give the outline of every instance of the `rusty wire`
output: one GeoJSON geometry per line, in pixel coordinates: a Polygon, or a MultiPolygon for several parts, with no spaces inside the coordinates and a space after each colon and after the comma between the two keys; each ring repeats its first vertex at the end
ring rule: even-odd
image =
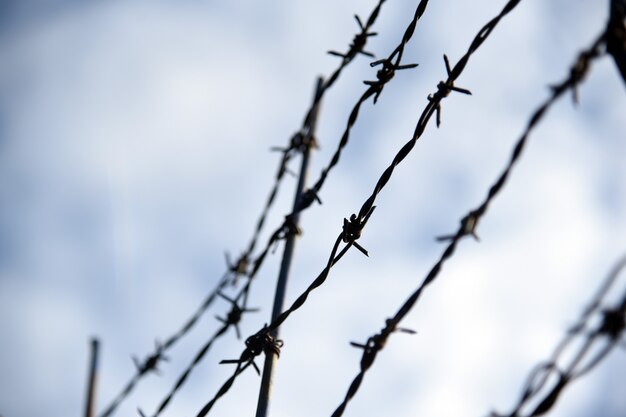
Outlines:
{"type": "MultiPolygon", "coordinates": [[[[338,417],[342,415],[347,405],[357,392],[367,371],[373,363],[379,351],[383,349],[390,335],[395,331],[401,330],[407,331],[398,327],[401,321],[411,310],[416,304],[425,288],[437,278],[443,266],[453,255],[459,241],[466,236],[471,236],[477,239],[476,228],[480,219],[484,216],[490,203],[502,190],[511,171],[518,161],[525,144],[533,128],[537,125],[551,105],[562,95],[570,89],[575,92],[576,87],[586,74],[592,60],[600,55],[600,49],[605,39],[604,34],[595,41],[591,47],[579,54],[578,58],[571,68],[568,77],[560,83],[552,87],[552,94],[533,114],[524,132],[515,145],[510,159],[504,170],[490,188],[486,198],[476,209],[472,210],[461,220],[459,228],[455,234],[439,237],[439,241],[450,241],[440,258],[429,272],[421,284],[410,296],[392,318],[386,320],[385,326],[380,332],[369,338],[365,344],[352,343],[352,345],[363,349],[359,373],[353,380],[342,402],[333,413],[331,417],[338,417]]],[[[506,5],[503,12],[512,10],[506,5]]],[[[484,27],[478,34],[485,33],[484,27]]],[[[472,50],[471,46],[468,52],[472,50]]]]}
{"type": "Polygon", "coordinates": [[[159,362],[166,359],[164,353],[186,334],[187,334],[217,297],[224,288],[240,273],[235,266],[229,266],[229,270],[223,275],[215,289],[208,295],[200,306],[188,320],[182,328],[170,337],[162,344],[157,343],[155,351],[147,356],[142,365],[138,360],[134,358],[137,371],[117,396],[111,402],[98,417],[108,417],[112,415],[123,400],[128,397],[138,382],[151,371],[155,370],[159,362]]]}
{"type": "MultiPolygon", "coordinates": [[[[236,285],[240,276],[247,276],[248,280],[237,299],[243,294],[244,305],[247,301],[251,281],[259,270],[270,248],[289,233],[289,216],[281,226],[271,236],[266,246],[255,259],[250,270],[251,256],[255,249],[267,218],[275,200],[285,174],[290,172],[287,165],[294,155],[302,151],[302,146],[316,146],[315,138],[310,135],[309,128],[311,120],[316,111],[326,91],[334,85],[342,72],[360,53],[371,57],[371,53],[364,52],[368,37],[376,35],[370,31],[377,19],[381,9],[386,0],[379,0],[363,25],[359,17],[355,15],[361,31],[357,33],[345,54],[333,53],[342,56],[342,61],[324,83],[320,93],[306,112],[301,129],[291,137],[286,148],[274,148],[282,153],[275,179],[265,204],[258,219],[251,239],[246,250],[233,264],[226,253],[227,270],[216,286],[207,296],[202,303],[180,329],[172,335],[161,345],[159,350],[149,355],[146,361],[152,358],[160,358],[162,353],[170,349],[193,328],[200,318],[212,304],[217,296],[229,283],[236,285]],[[302,142],[304,137],[309,137],[309,143],[302,142]]],[[[135,385],[146,373],[137,372],[99,417],[108,417],[113,414],[117,407],[132,391],[135,385]]],[[[304,203],[313,195],[309,192],[303,199],[302,205],[310,206],[312,202],[304,203]]],[[[313,201],[318,197],[314,196],[313,201]]]]}
{"type": "Polygon", "coordinates": [[[530,373],[522,391],[519,401],[511,412],[507,414],[492,412],[490,417],[529,417],[542,415],[547,412],[553,407],[566,386],[591,371],[616,347],[621,344],[626,347],[626,343],[621,339],[626,332],[626,290],[620,300],[613,308],[602,308],[607,294],[616,281],[620,273],[626,266],[626,257],[623,257],[615,266],[576,324],[568,331],[556,347],[550,359],[537,365],[530,373]],[[565,356],[566,349],[578,340],[580,345],[566,366],[559,366],[560,359],[565,356]],[[590,353],[597,342],[602,344],[595,354],[590,353]],[[531,408],[528,414],[522,414],[522,408],[531,408]],[[597,319],[597,325],[592,325],[593,319],[597,319]]]}

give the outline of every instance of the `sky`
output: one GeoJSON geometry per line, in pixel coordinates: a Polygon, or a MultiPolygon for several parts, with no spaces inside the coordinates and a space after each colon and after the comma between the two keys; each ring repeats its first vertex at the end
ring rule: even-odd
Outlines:
{"type": "MultiPolygon", "coordinates": [[[[316,77],[328,75],[339,62],[325,51],[346,49],[358,29],[352,14],[367,16],[375,1],[310,2],[167,0],[3,0],[0,7],[0,416],[78,416],[83,414],[90,338],[101,340],[96,409],[101,412],[135,372],[131,356],[144,357],[185,322],[224,273],[224,251],[236,256],[245,249],[273,181],[280,155],[269,151],[272,146],[284,146],[298,129],[311,100],[316,77]]],[[[579,90],[580,104],[575,107],[569,95],[558,102],[534,131],[518,166],[478,227],[480,242],[465,240],[403,324],[419,333],[392,335],[344,416],[482,416],[511,410],[532,367],[548,357],[618,259],[626,253],[626,89],[611,59],[600,58],[579,90]]],[[[453,232],[464,215],[479,204],[504,167],[533,110],[550,94],[548,86],[564,79],[578,51],[592,43],[607,21],[606,1],[524,0],[497,28],[470,61],[457,84],[472,91],[472,95],[451,94],[443,104],[439,130],[433,120],[409,157],[400,165],[377,202],[377,208],[359,241],[371,256],[352,251],[333,269],[329,278],[280,329],[284,345],[277,368],[270,415],[275,417],[331,415],[358,371],[361,352],[348,345],[377,333],[418,285],[443,250],[434,237],[453,232]]],[[[405,53],[404,63],[420,63],[416,69],[398,72],[375,105],[365,103],[340,162],[319,194],[323,202],[304,213],[286,300],[289,304],[322,270],[344,218],[357,211],[392,158],[410,136],[428,97],[445,76],[443,53],[456,63],[478,30],[501,9],[505,1],[431,1],[405,53]]],[[[623,394],[626,354],[617,349],[591,374],[568,387],[550,416],[623,415],[626,405],[623,394]]],[[[309,178],[315,180],[334,152],[350,110],[376,72],[361,55],[345,71],[323,100],[309,178]]],[[[119,417],[137,415],[137,406],[151,414],[201,346],[221,324],[213,316],[227,313],[229,304],[220,299],[160,366],[162,375],[148,374],[118,410],[119,417]]],[[[193,416],[210,399],[233,369],[217,362],[238,356],[244,346],[230,329],[195,370],[163,416],[193,416]]],[[[387,0],[366,49],[383,58],[396,46],[413,14],[417,1],[387,0]]],[[[241,326],[245,338],[269,321],[281,247],[270,255],[254,284],[249,304],[262,310],[246,316],[241,326]]],[[[215,416],[253,415],[260,379],[249,370],[211,412],[215,416]]],[[[264,242],[291,207],[296,180],[287,177],[260,241],[264,242]]],[[[626,278],[623,273],[614,296],[625,290],[626,278]]]]}

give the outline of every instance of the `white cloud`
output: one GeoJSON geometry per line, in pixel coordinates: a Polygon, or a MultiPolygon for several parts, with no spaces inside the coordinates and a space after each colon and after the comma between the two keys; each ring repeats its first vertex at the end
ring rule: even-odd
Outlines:
{"type": "MultiPolygon", "coordinates": [[[[3,33],[0,79],[2,122],[2,200],[8,202],[0,220],[9,257],[2,259],[0,323],[4,341],[0,381],[15,391],[0,391],[5,414],[68,415],[81,412],[88,335],[97,334],[104,338],[100,398],[101,406],[116,394],[132,371],[129,354],[149,351],[154,340],[175,331],[223,271],[223,250],[243,248],[271,184],[278,155],[267,154],[268,147],[283,144],[300,124],[317,74],[327,72],[337,61],[324,53],[348,43],[356,28],[351,13],[365,14],[370,5],[328,2],[251,5],[241,1],[225,4],[115,1],[65,9],[3,33]],[[28,402],[25,392],[41,401],[28,402]]],[[[394,336],[379,357],[346,415],[481,414],[511,407],[531,366],[546,356],[624,247],[626,187],[623,180],[624,89],[606,57],[581,89],[582,105],[576,110],[564,99],[533,134],[521,162],[479,226],[482,243],[465,242],[405,322],[418,336],[394,336]]],[[[432,237],[452,231],[466,211],[478,204],[503,166],[532,109],[548,94],[546,85],[566,75],[573,55],[601,29],[606,12],[593,1],[542,3],[523,1],[471,60],[458,85],[472,89],[473,97],[452,94],[444,104],[440,130],[431,125],[379,198],[379,206],[361,240],[372,256],[351,253],[284,327],[285,347],[279,366],[271,415],[281,416],[331,414],[358,369],[359,353],[347,344],[375,333],[425,275],[442,248],[432,237]]],[[[431,3],[406,53],[406,62],[420,62],[420,68],[402,73],[385,89],[377,106],[366,103],[338,168],[333,171],[321,195],[324,205],[305,214],[288,301],[309,284],[323,264],[344,217],[357,210],[399,147],[409,138],[419,113],[444,73],[442,53],[458,60],[473,35],[501,6],[482,1],[451,7],[443,3],[431,3]]],[[[314,156],[311,177],[315,178],[332,153],[352,104],[375,73],[360,57],[324,101],[319,128],[320,149],[314,156]]],[[[149,377],[118,413],[132,415],[137,405],[150,412],[218,323],[208,318],[172,354],[172,363],[163,365],[164,378],[149,377]]],[[[231,369],[214,364],[240,351],[230,335],[229,342],[215,347],[171,406],[170,414],[191,415],[212,395],[231,369]]],[[[370,48],[382,57],[398,39],[415,5],[409,1],[386,2],[370,48]]],[[[553,416],[597,408],[599,386],[624,368],[600,368],[594,380],[561,400],[553,416]]],[[[251,302],[264,308],[242,325],[246,335],[267,321],[280,248],[258,276],[251,302]]],[[[258,379],[250,372],[217,407],[215,415],[245,415],[254,409],[258,379]]],[[[276,225],[289,208],[294,181],[287,178],[268,226],[276,225]]]]}

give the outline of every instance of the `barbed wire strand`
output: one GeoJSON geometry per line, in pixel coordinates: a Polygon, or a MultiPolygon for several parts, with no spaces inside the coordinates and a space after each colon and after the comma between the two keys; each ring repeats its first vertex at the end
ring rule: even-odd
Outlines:
{"type": "Polygon", "coordinates": [[[119,405],[132,391],[135,386],[143,376],[151,372],[159,373],[158,367],[159,361],[167,361],[168,359],[164,354],[162,350],[162,345],[156,342],[156,348],[154,353],[146,358],[142,364],[136,357],[132,358],[137,370],[136,374],[131,378],[124,388],[114,399],[104,411],[102,415],[105,416],[112,414],[119,405]]]}
{"type": "MultiPolygon", "coordinates": [[[[533,114],[524,132],[515,145],[509,162],[494,184],[490,188],[486,198],[476,209],[472,210],[461,221],[460,226],[455,234],[438,238],[438,240],[450,241],[437,263],[433,266],[420,286],[414,291],[397,312],[393,318],[387,320],[384,328],[378,333],[371,337],[363,344],[352,342],[353,346],[364,349],[360,363],[360,371],[353,380],[342,402],[333,413],[331,417],[338,417],[342,415],[349,402],[356,394],[368,370],[372,365],[377,355],[384,347],[390,335],[396,331],[412,332],[398,327],[401,321],[413,308],[428,285],[432,284],[439,274],[443,266],[453,255],[459,241],[463,238],[470,235],[477,238],[476,229],[478,222],[485,214],[489,205],[502,189],[511,171],[519,160],[521,153],[532,130],[539,122],[549,107],[563,94],[569,89],[573,90],[584,77],[589,68],[590,61],[600,55],[600,47],[605,39],[602,35],[590,48],[582,52],[575,63],[570,69],[568,78],[552,88],[552,94],[533,114]]],[[[600,294],[604,294],[607,290],[603,289],[600,294]]],[[[484,33],[484,28],[478,33],[484,33]]]]}
{"type": "MultiPolygon", "coordinates": [[[[193,369],[201,360],[208,351],[215,340],[227,331],[230,326],[229,324],[223,324],[216,332],[205,344],[196,355],[190,365],[185,369],[176,382],[173,388],[167,396],[162,400],[155,413],[154,416],[158,416],[168,405],[176,393],[183,385],[189,376],[193,369]]],[[[138,409],[139,413],[142,417],[146,417],[141,409],[138,409]]]]}
{"type": "MultiPolygon", "coordinates": [[[[257,308],[248,308],[244,305],[240,306],[237,300],[232,299],[221,293],[218,294],[231,304],[231,308],[225,318],[216,316],[217,320],[224,323],[201,348],[192,361],[179,377],[171,390],[161,402],[153,416],[158,417],[164,411],[175,395],[182,387],[193,370],[203,359],[215,341],[225,334],[230,327],[234,327],[238,340],[241,336],[239,325],[244,313],[255,312],[260,310],[257,308]]],[[[143,417],[146,415],[139,409],[139,414],[143,417]]]]}
{"type": "Polygon", "coordinates": [[[537,365],[530,373],[527,379],[518,402],[511,413],[505,415],[492,412],[490,417],[521,417],[522,409],[527,407],[532,408],[527,417],[543,415],[553,407],[566,386],[594,369],[619,343],[626,330],[626,290],[622,296],[620,302],[612,308],[600,309],[606,295],[626,265],[626,256],[623,256],[616,264],[606,279],[601,289],[592,300],[589,307],[583,312],[577,323],[570,329],[556,347],[550,359],[537,365]],[[558,364],[565,353],[567,347],[571,345],[577,339],[583,339],[581,344],[567,366],[560,368],[558,364]],[[587,362],[583,363],[597,340],[606,342],[587,362]],[[599,319],[595,327],[591,331],[591,323],[596,314],[599,319]],[[536,404],[533,408],[531,403],[536,404]]]}
{"type": "MultiPolygon", "coordinates": [[[[287,164],[293,155],[293,150],[297,148],[296,140],[298,133],[291,138],[288,148],[282,149],[283,153],[274,182],[260,216],[257,222],[251,239],[246,251],[241,255],[235,263],[231,263],[227,253],[227,262],[228,270],[194,313],[177,332],[170,336],[161,347],[160,354],[170,349],[193,328],[200,318],[209,308],[217,296],[229,282],[235,284],[240,276],[248,274],[249,259],[255,248],[267,218],[272,207],[285,174],[289,172],[287,164]]],[[[374,55],[364,51],[368,37],[376,36],[376,32],[370,32],[378,17],[381,9],[386,0],[379,0],[363,25],[361,19],[355,14],[355,18],[360,28],[360,32],[356,34],[346,53],[341,55],[342,61],[324,84],[321,93],[307,111],[303,123],[303,131],[306,131],[312,117],[326,91],[331,88],[338,79],[343,70],[352,62],[357,55],[362,54],[370,57],[374,55]]],[[[136,384],[146,373],[139,373],[134,374],[122,390],[106,408],[100,417],[108,417],[112,415],[120,404],[132,391],[136,384]]],[[[254,263],[253,274],[256,275],[266,256],[268,250],[266,247],[254,263]]],[[[268,245],[269,249],[279,238],[273,237],[268,245]]],[[[244,305],[247,300],[249,284],[244,292],[244,305]]],[[[155,357],[155,352],[147,357],[146,362],[151,358],[155,357]]],[[[334,56],[339,54],[333,51],[334,56]]]]}

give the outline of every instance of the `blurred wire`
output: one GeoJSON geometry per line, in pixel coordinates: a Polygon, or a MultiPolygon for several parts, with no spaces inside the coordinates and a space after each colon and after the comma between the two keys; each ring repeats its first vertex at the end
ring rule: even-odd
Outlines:
{"type": "Polygon", "coordinates": [[[626,291],[622,294],[621,299],[614,307],[601,309],[602,305],[606,303],[605,297],[617,279],[620,273],[626,266],[626,257],[623,257],[613,269],[588,307],[583,312],[577,324],[572,327],[557,346],[550,359],[537,365],[530,373],[523,389],[522,394],[517,404],[511,412],[507,414],[492,413],[490,417],[520,417],[524,415],[529,417],[542,415],[552,409],[566,386],[591,371],[616,347],[621,343],[626,348],[625,341],[621,339],[626,329],[626,291]],[[561,359],[565,357],[566,349],[577,341],[580,342],[578,348],[574,349],[574,353],[565,366],[558,366],[561,359]],[[527,414],[522,414],[523,407],[533,409],[527,414]],[[595,345],[600,345],[598,349],[593,349],[595,345]],[[597,323],[593,326],[594,318],[597,323]]]}

